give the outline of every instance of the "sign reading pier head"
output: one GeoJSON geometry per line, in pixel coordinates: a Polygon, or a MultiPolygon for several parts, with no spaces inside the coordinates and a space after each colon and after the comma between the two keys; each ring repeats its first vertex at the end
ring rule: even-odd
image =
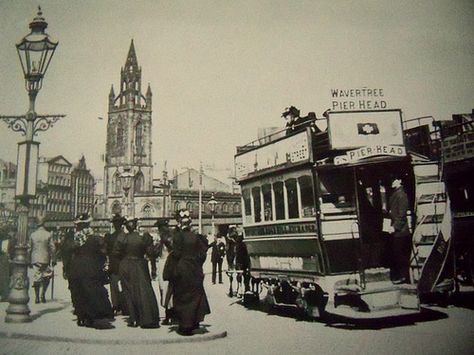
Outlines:
{"type": "Polygon", "coordinates": [[[331,109],[334,111],[368,110],[372,110],[387,109],[387,103],[385,100],[383,89],[377,88],[359,87],[361,88],[337,89],[331,89],[331,109]]]}

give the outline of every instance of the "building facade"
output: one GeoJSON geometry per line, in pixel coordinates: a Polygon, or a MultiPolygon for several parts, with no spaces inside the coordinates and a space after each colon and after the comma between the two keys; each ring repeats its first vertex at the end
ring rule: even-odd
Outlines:
{"type": "Polygon", "coordinates": [[[72,168],[72,164],[61,155],[51,158],[41,157],[38,162],[37,194],[35,198],[31,200],[30,211],[30,217],[45,218],[50,221],[57,220],[72,220],[72,179],[71,174],[72,168]]]}
{"type": "Polygon", "coordinates": [[[0,204],[5,208],[9,210],[15,210],[15,194],[16,174],[17,170],[15,164],[0,159],[0,204]]]}
{"type": "Polygon", "coordinates": [[[82,213],[87,212],[94,215],[95,193],[95,180],[86,164],[85,157],[82,156],[77,165],[73,169],[71,173],[72,189],[72,215],[76,216],[82,213]]]}

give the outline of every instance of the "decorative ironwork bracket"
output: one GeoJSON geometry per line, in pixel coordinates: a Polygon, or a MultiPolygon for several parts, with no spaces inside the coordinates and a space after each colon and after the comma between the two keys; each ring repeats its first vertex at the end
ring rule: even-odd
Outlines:
{"type": "MultiPolygon", "coordinates": [[[[52,127],[60,119],[67,116],[63,114],[56,114],[54,115],[36,115],[33,121],[33,136],[37,136],[38,132],[45,131],[52,127]]],[[[21,132],[23,136],[26,135],[27,126],[28,120],[26,115],[16,116],[12,116],[0,115],[0,119],[4,121],[8,126],[11,129],[16,132],[21,132]]]]}

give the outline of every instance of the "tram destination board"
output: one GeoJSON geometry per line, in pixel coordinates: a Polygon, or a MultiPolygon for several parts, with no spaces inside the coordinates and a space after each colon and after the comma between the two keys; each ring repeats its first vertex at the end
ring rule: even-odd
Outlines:
{"type": "Polygon", "coordinates": [[[311,138],[310,133],[306,130],[286,137],[258,147],[235,156],[235,161],[236,177],[239,181],[283,168],[286,169],[289,167],[306,163],[312,161],[311,138]]]}

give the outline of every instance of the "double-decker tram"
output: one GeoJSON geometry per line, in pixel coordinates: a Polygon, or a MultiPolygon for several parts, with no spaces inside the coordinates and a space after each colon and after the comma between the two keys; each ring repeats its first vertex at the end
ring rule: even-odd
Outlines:
{"type": "Polygon", "coordinates": [[[313,120],[291,129],[284,130],[237,148],[235,159],[236,177],[241,187],[244,237],[251,263],[250,271],[253,296],[265,293],[265,300],[271,304],[299,307],[315,318],[327,313],[334,313],[352,317],[382,317],[419,312],[419,294],[414,278],[408,284],[393,284],[390,277],[391,247],[387,224],[389,199],[392,192],[391,181],[395,176],[401,179],[409,201],[408,218],[414,229],[417,197],[416,180],[412,158],[405,147],[400,109],[375,111],[331,112],[326,116],[327,129],[320,131],[313,120]]]}

